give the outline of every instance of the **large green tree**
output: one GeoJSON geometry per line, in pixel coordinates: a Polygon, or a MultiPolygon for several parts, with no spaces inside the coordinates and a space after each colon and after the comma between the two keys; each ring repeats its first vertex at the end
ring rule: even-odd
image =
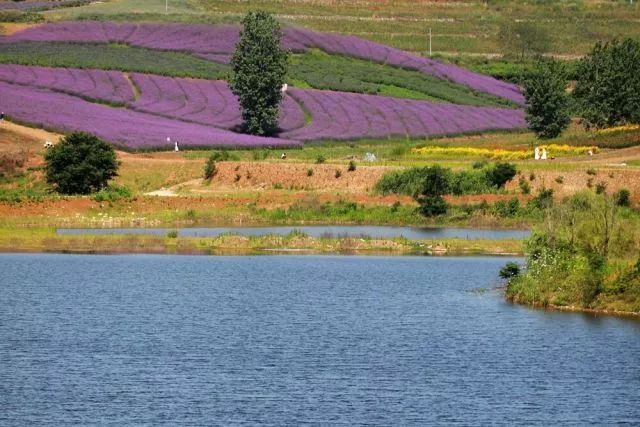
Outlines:
{"type": "Polygon", "coordinates": [[[524,95],[526,100],[525,117],[529,127],[539,138],[548,139],[556,137],[566,129],[570,122],[570,116],[568,110],[568,96],[566,92],[567,78],[565,67],[556,60],[544,60],[537,64],[534,71],[524,82],[524,95]]]}
{"type": "Polygon", "coordinates": [[[88,194],[106,187],[110,179],[116,176],[119,165],[114,149],[107,143],[90,134],[78,132],[64,137],[57,145],[49,150],[45,155],[46,167],[46,181],[54,185],[57,191],[64,194],[88,194]]]}
{"type": "Polygon", "coordinates": [[[577,79],[574,95],[579,101],[582,116],[587,126],[598,128],[627,123],[640,123],[640,42],[630,39],[622,41],[616,40],[606,43],[597,43],[591,52],[580,61],[577,70],[577,79]]]}
{"type": "Polygon", "coordinates": [[[280,44],[282,36],[280,26],[273,16],[264,11],[248,12],[242,21],[243,29],[231,62],[233,73],[231,77],[230,84],[233,93],[238,97],[246,130],[250,133],[258,135],[266,135],[274,133],[277,129],[279,109],[282,98],[281,88],[285,82],[288,60],[288,52],[282,49],[280,44]]]}

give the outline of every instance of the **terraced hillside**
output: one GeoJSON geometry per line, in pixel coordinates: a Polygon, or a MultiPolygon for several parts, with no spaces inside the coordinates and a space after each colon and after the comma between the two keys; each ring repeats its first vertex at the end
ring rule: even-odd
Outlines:
{"type": "Polygon", "coordinates": [[[0,80],[3,91],[0,106],[12,120],[61,131],[84,130],[92,132],[120,146],[132,149],[167,148],[167,136],[187,147],[223,146],[230,147],[265,146],[294,146],[306,141],[401,137],[421,137],[523,127],[522,97],[518,86],[362,39],[289,27],[284,29],[283,45],[295,53],[290,79],[292,88],[287,92],[282,106],[279,138],[262,138],[235,133],[241,124],[238,103],[224,80],[229,70],[227,64],[239,35],[238,27],[226,25],[143,24],[100,22],[69,22],[31,27],[0,39],[0,80]],[[115,54],[92,62],[97,55],[81,55],[83,49],[101,49],[115,54]],[[324,59],[333,66],[320,77],[319,67],[324,59]],[[154,71],[155,57],[160,58],[162,77],[154,71]],[[373,69],[381,71],[379,79],[365,77],[373,69]]]}

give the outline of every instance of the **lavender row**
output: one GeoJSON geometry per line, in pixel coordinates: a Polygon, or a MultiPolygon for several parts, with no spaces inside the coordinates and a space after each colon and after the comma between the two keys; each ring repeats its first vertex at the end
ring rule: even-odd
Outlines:
{"type": "MultiPolygon", "coordinates": [[[[239,35],[239,27],[227,25],[211,26],[199,24],[165,24],[159,23],[139,24],[86,21],[49,24],[26,29],[4,38],[4,42],[25,41],[49,41],[70,42],[123,43],[147,48],[168,50],[187,51],[209,60],[227,63],[233,51],[239,35]]],[[[324,33],[298,28],[284,28],[283,45],[291,50],[301,52],[311,48],[318,48],[330,53],[347,55],[414,70],[464,85],[474,90],[491,94],[521,104],[525,102],[518,86],[452,65],[421,57],[391,47],[352,36],[345,36],[333,33],[324,33]]]]}
{"type": "Polygon", "coordinates": [[[90,132],[110,142],[133,150],[146,149],[172,149],[174,144],[166,141],[167,136],[177,141],[184,147],[263,147],[300,146],[298,142],[285,139],[266,138],[240,134],[212,127],[163,118],[121,108],[113,108],[88,102],[73,96],[37,88],[16,85],[0,82],[0,110],[5,111],[11,119],[34,125],[66,132],[73,131],[85,131],[90,132]]]}
{"type": "MultiPolygon", "coordinates": [[[[237,99],[225,82],[193,79],[174,78],[144,74],[132,74],[131,79],[140,91],[140,99],[129,105],[132,109],[191,122],[229,129],[236,128],[242,124],[240,109],[237,99]]],[[[285,96],[283,102],[279,122],[281,130],[289,131],[299,128],[305,125],[304,113],[292,98],[285,96]]]]}
{"type": "Polygon", "coordinates": [[[68,1],[62,0],[57,1],[52,1],[30,2],[16,2],[12,1],[0,3],[0,10],[22,10],[37,9],[41,10],[54,8],[59,7],[75,5],[79,5],[85,3],[89,3],[89,1],[69,0],[68,1]]]}
{"type": "Polygon", "coordinates": [[[395,98],[328,91],[292,89],[288,93],[312,113],[313,121],[309,126],[280,134],[284,138],[307,141],[312,140],[335,139],[381,138],[393,136],[417,137],[472,132],[490,130],[524,128],[526,124],[522,110],[482,107],[478,107],[410,100],[395,98]]]}
{"type": "Polygon", "coordinates": [[[130,85],[121,72],[112,71],[54,68],[32,66],[10,65],[0,64],[0,81],[49,89],[81,96],[85,98],[121,104],[134,101],[134,95],[130,85]]]}

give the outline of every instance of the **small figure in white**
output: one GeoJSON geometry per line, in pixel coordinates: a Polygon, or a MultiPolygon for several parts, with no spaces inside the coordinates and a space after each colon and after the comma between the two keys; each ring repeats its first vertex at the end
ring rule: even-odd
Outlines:
{"type": "Polygon", "coordinates": [[[286,92],[288,88],[288,84],[286,83],[284,83],[281,88],[281,92],[284,93],[286,92]]]}
{"type": "Polygon", "coordinates": [[[540,160],[540,150],[538,146],[536,146],[534,152],[534,159],[536,160],[540,160]]]}
{"type": "Polygon", "coordinates": [[[286,153],[283,152],[281,155],[281,160],[285,160],[286,158],[286,153]]]}
{"type": "Polygon", "coordinates": [[[593,150],[589,150],[588,153],[589,156],[593,156],[593,150]]]}
{"type": "Polygon", "coordinates": [[[0,121],[3,121],[5,116],[4,112],[0,112],[0,121]]]}
{"type": "Polygon", "coordinates": [[[179,151],[179,148],[178,141],[175,141],[175,146],[174,151],[177,152],[179,151]]]}
{"type": "Polygon", "coordinates": [[[47,149],[53,148],[54,144],[51,141],[47,140],[44,144],[44,148],[47,149]]]}
{"type": "Polygon", "coordinates": [[[546,148],[544,148],[543,147],[542,152],[540,159],[543,160],[547,160],[547,156],[548,154],[546,148]]]}

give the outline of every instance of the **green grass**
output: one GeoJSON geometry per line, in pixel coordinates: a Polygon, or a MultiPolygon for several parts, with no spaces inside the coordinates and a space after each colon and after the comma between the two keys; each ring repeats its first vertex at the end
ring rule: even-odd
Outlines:
{"type": "Polygon", "coordinates": [[[474,92],[468,88],[431,76],[418,72],[375,63],[370,61],[330,54],[314,49],[306,53],[292,56],[289,74],[294,81],[300,81],[313,88],[350,92],[374,94],[426,100],[436,100],[450,102],[458,104],[504,106],[512,104],[507,101],[485,94],[474,92]]]}
{"type": "Polygon", "coordinates": [[[172,76],[215,79],[225,78],[229,70],[227,66],[195,57],[189,54],[185,53],[151,50],[123,45],[55,43],[39,42],[25,42],[23,43],[0,44],[0,63],[6,63],[55,67],[89,68],[148,73],[172,76]]]}

